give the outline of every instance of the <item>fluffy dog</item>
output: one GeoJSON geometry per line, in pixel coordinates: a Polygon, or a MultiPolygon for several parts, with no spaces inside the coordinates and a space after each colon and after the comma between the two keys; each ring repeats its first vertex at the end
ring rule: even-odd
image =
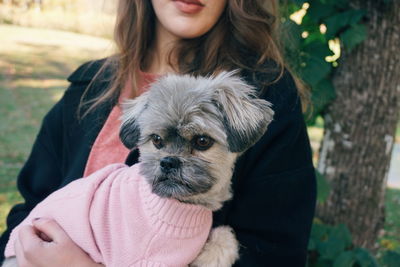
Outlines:
{"type": "MultiPolygon", "coordinates": [[[[231,178],[235,162],[238,156],[258,141],[266,130],[273,117],[273,112],[268,102],[257,98],[254,89],[237,76],[235,72],[222,72],[218,75],[207,77],[197,77],[186,75],[167,75],[152,84],[150,89],[139,97],[124,104],[120,137],[124,145],[130,149],[138,147],[140,152],[140,173],[151,188],[152,193],[162,198],[174,199],[182,203],[199,205],[213,211],[220,209],[224,202],[231,198],[231,178]]],[[[207,240],[197,257],[191,262],[190,266],[231,266],[238,258],[238,245],[233,230],[226,225],[211,230],[207,240]]],[[[15,258],[8,258],[2,266],[16,266],[15,258]]]]}

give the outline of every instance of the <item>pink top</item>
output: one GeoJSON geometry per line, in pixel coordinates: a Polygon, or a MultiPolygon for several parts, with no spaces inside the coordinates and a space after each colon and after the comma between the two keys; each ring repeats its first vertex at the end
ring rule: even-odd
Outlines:
{"type": "MultiPolygon", "coordinates": [[[[110,164],[117,163],[124,163],[130,151],[123,145],[119,137],[119,131],[121,123],[120,118],[122,114],[120,105],[126,98],[130,98],[131,94],[131,82],[128,81],[119,98],[119,103],[120,104],[114,106],[107,119],[103,127],[97,137],[90,152],[83,176],[85,177],[102,168],[110,164]]],[[[138,85],[139,91],[139,95],[147,90],[150,83],[152,83],[159,75],[141,72],[140,80],[138,85]]]]}
{"type": "MultiPolygon", "coordinates": [[[[123,267],[127,266],[144,267],[186,266],[194,260],[206,242],[211,226],[213,212],[201,206],[185,204],[173,199],[161,198],[151,192],[150,186],[139,173],[140,163],[130,167],[123,164],[112,164],[83,179],[78,179],[52,194],[34,208],[30,214],[21,224],[30,224],[33,219],[38,217],[51,218],[55,219],[73,240],[97,262],[112,267],[123,267]]],[[[13,243],[21,226],[17,226],[12,232],[5,253],[6,257],[15,256],[13,243]]]]}

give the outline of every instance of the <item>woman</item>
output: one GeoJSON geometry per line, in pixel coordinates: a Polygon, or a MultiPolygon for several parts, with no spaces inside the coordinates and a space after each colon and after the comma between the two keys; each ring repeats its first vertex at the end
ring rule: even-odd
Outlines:
{"type": "MultiPolygon", "coordinates": [[[[223,70],[240,69],[242,77],[259,89],[259,96],[273,103],[275,116],[265,136],[238,160],[233,177],[234,198],[214,215],[214,225],[231,225],[241,245],[240,256],[236,266],[305,266],[307,246],[315,204],[315,179],[309,143],[301,109],[300,93],[289,73],[285,70],[276,41],[275,1],[215,0],[144,0],[138,1],[120,0],[115,33],[115,40],[119,50],[116,55],[107,59],[84,64],[69,77],[71,85],[63,97],[46,116],[30,156],[18,178],[18,187],[26,203],[14,206],[8,217],[8,230],[0,237],[3,250],[11,230],[25,218],[31,209],[49,194],[75,179],[113,162],[125,162],[131,164],[137,162],[138,151],[127,152],[118,139],[118,115],[120,111],[118,103],[122,96],[134,97],[140,94],[155,77],[171,72],[205,75],[223,70]]],[[[16,246],[17,257],[21,265],[30,266],[98,266],[78,247],[70,239],[53,220],[39,219],[33,222],[34,226],[23,228],[16,246]]]]}

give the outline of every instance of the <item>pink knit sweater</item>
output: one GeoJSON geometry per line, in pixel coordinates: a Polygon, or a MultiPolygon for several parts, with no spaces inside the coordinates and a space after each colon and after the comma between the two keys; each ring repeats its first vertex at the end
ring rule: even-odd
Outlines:
{"type": "MultiPolygon", "coordinates": [[[[139,173],[140,163],[130,167],[123,164],[112,164],[83,179],[79,179],[52,194],[37,206],[21,224],[31,224],[32,220],[38,217],[53,218],[58,222],[71,238],[78,245],[91,256],[94,261],[110,266],[120,267],[129,266],[143,267],[186,266],[195,259],[205,243],[211,227],[212,215],[211,211],[200,206],[182,203],[173,199],[161,198],[151,192],[150,186],[139,173]]],[[[15,256],[13,246],[20,226],[14,229],[6,248],[5,257],[15,256]]]]}

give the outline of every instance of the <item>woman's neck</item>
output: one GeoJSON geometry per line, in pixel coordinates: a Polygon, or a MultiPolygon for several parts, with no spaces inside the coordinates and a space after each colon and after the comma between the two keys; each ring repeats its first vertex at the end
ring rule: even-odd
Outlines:
{"type": "Polygon", "coordinates": [[[176,66],[176,62],[174,62],[175,57],[172,53],[171,58],[172,62],[169,61],[169,55],[174,46],[179,39],[166,30],[160,23],[157,23],[156,28],[156,34],[155,38],[154,43],[150,51],[149,60],[147,66],[148,66],[145,71],[151,73],[161,75],[166,73],[175,72],[174,67],[176,66]]]}

